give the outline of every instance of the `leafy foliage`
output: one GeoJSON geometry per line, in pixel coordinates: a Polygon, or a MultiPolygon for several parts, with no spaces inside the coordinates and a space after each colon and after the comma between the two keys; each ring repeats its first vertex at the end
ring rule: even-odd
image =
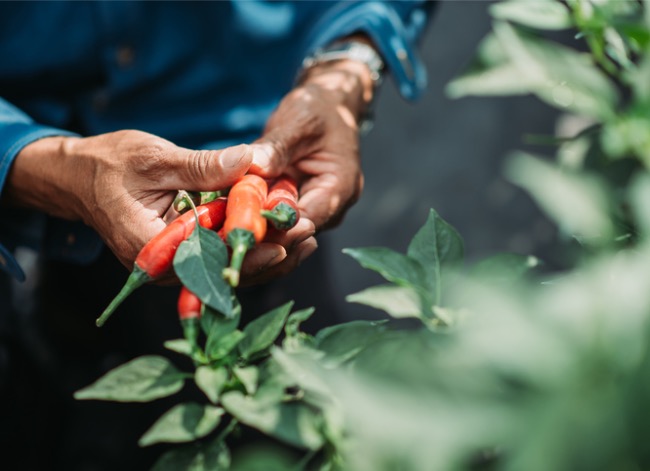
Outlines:
{"type": "Polygon", "coordinates": [[[174,269],[182,283],[201,299],[204,304],[228,317],[233,317],[233,308],[231,288],[218,270],[226,264],[228,259],[226,246],[216,233],[196,224],[195,228],[189,238],[180,244],[174,258],[174,269]]]}
{"type": "Polygon", "coordinates": [[[144,356],[135,359],[111,371],[91,385],[75,393],[75,399],[97,399],[124,402],[146,402],[174,394],[182,388],[184,381],[183,374],[166,358],[158,356],[144,356]]]}
{"type": "Polygon", "coordinates": [[[161,441],[192,442],[162,455],[153,470],[306,469],[356,471],[458,469],[587,471],[650,468],[650,427],[644,413],[650,406],[650,256],[650,176],[650,7],[647,2],[604,0],[534,1],[510,0],[493,4],[494,30],[482,43],[472,67],[448,86],[450,96],[531,94],[562,111],[587,118],[590,125],[574,136],[551,137],[558,145],[556,161],[519,152],[509,158],[506,173],[510,180],[524,188],[557,225],[584,247],[584,256],[563,273],[545,273],[537,269],[543,262],[529,254],[496,254],[467,267],[463,263],[463,244],[460,235],[433,210],[404,252],[382,247],[348,249],[344,252],[385,279],[385,283],[348,296],[348,300],[383,310],[388,316],[380,322],[356,321],[328,327],[312,336],[300,331],[300,324],[313,314],[313,308],[292,312],[292,303],[285,304],[241,327],[239,304],[230,289],[209,278],[225,261],[223,249],[213,236],[198,230],[178,254],[175,266],[182,282],[203,293],[202,340],[195,350],[183,339],[166,342],[167,348],[194,360],[195,373],[183,373],[162,357],[144,356],[116,369],[77,393],[76,398],[122,401],[149,401],[178,392],[189,378],[205,394],[206,404],[180,403],[163,416],[141,439],[142,446],[161,441]],[[232,432],[242,426],[252,427],[276,440],[276,447],[250,450],[233,460],[227,443],[232,432]],[[543,30],[571,29],[577,32],[575,48],[555,44],[543,36],[543,30]]]}

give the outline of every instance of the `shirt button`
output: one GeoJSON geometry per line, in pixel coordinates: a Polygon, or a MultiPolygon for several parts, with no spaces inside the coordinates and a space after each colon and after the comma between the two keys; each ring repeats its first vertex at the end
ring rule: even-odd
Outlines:
{"type": "Polygon", "coordinates": [[[135,49],[131,46],[126,45],[118,48],[116,54],[116,61],[118,66],[122,68],[126,68],[132,65],[134,61],[135,57],[135,49]]]}

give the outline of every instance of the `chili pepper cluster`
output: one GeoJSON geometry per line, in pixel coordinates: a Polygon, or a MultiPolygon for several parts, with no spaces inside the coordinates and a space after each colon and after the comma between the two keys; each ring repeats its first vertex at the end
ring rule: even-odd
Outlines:
{"type": "MultiPolygon", "coordinates": [[[[231,286],[238,287],[241,267],[247,252],[266,237],[269,221],[276,230],[287,230],[295,226],[299,218],[297,184],[291,177],[284,175],[271,182],[257,175],[247,174],[240,178],[230,189],[225,196],[218,192],[198,193],[180,192],[174,203],[174,208],[182,214],[144,245],[136,258],[133,269],[124,286],[96,321],[97,326],[102,326],[115,310],[131,293],[144,284],[161,278],[172,270],[174,257],[180,244],[189,237],[198,221],[200,226],[217,232],[230,248],[230,263],[223,271],[223,276],[231,286]]],[[[188,288],[183,288],[179,296],[178,313],[186,333],[200,316],[201,302],[188,288]]]]}

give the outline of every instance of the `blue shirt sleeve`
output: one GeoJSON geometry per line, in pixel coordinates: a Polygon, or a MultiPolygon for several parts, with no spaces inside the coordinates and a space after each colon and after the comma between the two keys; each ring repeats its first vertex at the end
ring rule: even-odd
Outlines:
{"type": "MultiPolygon", "coordinates": [[[[74,135],[62,129],[70,129],[82,135],[95,135],[122,129],[137,129],[155,134],[188,148],[218,148],[255,139],[262,131],[269,116],[292,85],[303,59],[320,47],[351,34],[364,32],[375,42],[402,96],[414,101],[426,87],[426,72],[415,47],[425,28],[434,2],[421,0],[403,1],[312,1],[278,2],[233,0],[229,2],[0,2],[0,159],[0,197],[15,156],[30,142],[49,136],[74,135]]],[[[101,249],[101,238],[81,222],[62,221],[39,212],[0,207],[0,268],[20,278],[24,276],[10,253],[18,246],[28,246],[48,257],[81,263],[91,262],[101,249]]]]}
{"type": "Polygon", "coordinates": [[[375,2],[335,2],[315,26],[304,47],[305,57],[322,47],[344,36],[360,32],[366,33],[372,40],[379,51],[402,96],[409,100],[416,100],[425,89],[427,81],[426,70],[417,53],[416,44],[426,26],[434,3],[427,1],[375,2]]]}
{"type": "MultiPolygon", "coordinates": [[[[39,139],[50,136],[73,135],[69,132],[51,127],[37,124],[27,115],[6,101],[0,98],[0,195],[1,197],[11,165],[18,153],[27,145],[39,139]]],[[[24,234],[8,229],[18,226],[12,222],[15,212],[2,208],[0,212],[0,268],[20,280],[24,280],[25,275],[9,250],[23,244],[31,245],[27,240],[31,238],[27,229],[24,234]]]]}

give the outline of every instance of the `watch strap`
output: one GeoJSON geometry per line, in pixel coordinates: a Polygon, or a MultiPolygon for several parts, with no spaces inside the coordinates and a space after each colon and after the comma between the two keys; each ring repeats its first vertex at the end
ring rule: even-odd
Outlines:
{"type": "Polygon", "coordinates": [[[303,60],[301,70],[299,77],[308,69],[319,64],[341,60],[352,60],[364,63],[370,71],[372,80],[375,85],[381,83],[384,66],[384,61],[374,48],[362,42],[353,40],[335,42],[327,47],[317,49],[314,53],[308,56],[303,60]]]}

